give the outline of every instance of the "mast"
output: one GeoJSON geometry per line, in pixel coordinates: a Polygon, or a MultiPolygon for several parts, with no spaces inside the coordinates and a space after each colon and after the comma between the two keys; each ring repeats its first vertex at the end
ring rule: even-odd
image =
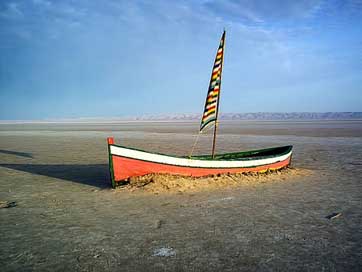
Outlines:
{"type": "Polygon", "coordinates": [[[219,94],[217,100],[217,104],[216,117],[215,121],[213,138],[212,153],[212,159],[214,159],[216,142],[216,137],[218,125],[218,120],[219,106],[221,86],[222,73],[224,61],[225,40],[225,33],[226,35],[225,28],[223,34],[222,38],[223,42],[222,48],[223,48],[222,54],[222,58],[220,72],[219,94]]]}
{"type": "Polygon", "coordinates": [[[204,111],[201,120],[199,135],[203,130],[212,125],[214,125],[214,132],[212,150],[212,158],[214,158],[216,142],[217,129],[218,125],[217,121],[218,117],[219,105],[221,85],[222,67],[223,69],[224,55],[225,35],[226,33],[224,29],[219,45],[212,70],[210,81],[205,103],[204,111]]]}

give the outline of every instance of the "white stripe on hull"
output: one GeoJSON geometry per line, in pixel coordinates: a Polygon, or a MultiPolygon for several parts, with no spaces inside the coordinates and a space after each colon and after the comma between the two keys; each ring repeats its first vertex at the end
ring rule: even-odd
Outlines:
{"type": "Polygon", "coordinates": [[[142,151],[134,150],[117,146],[111,145],[110,148],[110,152],[112,155],[116,155],[135,159],[164,164],[174,165],[187,167],[206,168],[239,168],[259,166],[278,162],[283,161],[289,157],[292,153],[292,151],[286,154],[277,157],[261,159],[253,160],[224,161],[220,160],[202,160],[183,158],[174,157],[165,155],[155,154],[142,151]]]}

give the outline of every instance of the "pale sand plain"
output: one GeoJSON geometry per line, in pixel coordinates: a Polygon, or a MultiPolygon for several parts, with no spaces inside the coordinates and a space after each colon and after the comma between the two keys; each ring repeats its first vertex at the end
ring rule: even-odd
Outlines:
{"type": "MultiPolygon", "coordinates": [[[[292,168],[271,174],[254,176],[236,175],[196,179],[164,176],[153,177],[151,183],[135,183],[122,188],[110,189],[106,137],[113,136],[118,144],[169,154],[187,155],[196,136],[197,122],[150,122],[66,124],[0,124],[0,201],[17,202],[15,207],[0,209],[0,271],[361,271],[362,262],[362,121],[265,122],[235,121],[221,123],[217,146],[218,152],[235,151],[289,144],[294,145],[292,168]],[[325,217],[335,212],[342,214],[332,220],[325,217]]],[[[211,135],[202,136],[195,154],[208,153],[211,147],[211,135]]]]}

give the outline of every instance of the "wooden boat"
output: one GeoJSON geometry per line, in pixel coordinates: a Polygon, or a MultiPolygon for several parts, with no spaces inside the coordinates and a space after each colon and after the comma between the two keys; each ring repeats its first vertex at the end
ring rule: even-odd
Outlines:
{"type": "Polygon", "coordinates": [[[197,177],[229,173],[264,172],[271,170],[276,170],[287,167],[291,163],[292,149],[290,145],[265,149],[231,153],[219,154],[215,154],[215,147],[218,122],[217,123],[220,95],[222,70],[223,66],[225,39],[225,32],[224,30],[217,52],[213,68],[203,114],[201,120],[199,135],[207,128],[213,125],[214,129],[212,151],[211,155],[208,155],[181,157],[155,153],[151,153],[146,151],[126,147],[115,144],[113,137],[108,137],[109,166],[112,184],[113,188],[132,177],[145,175],[153,173],[181,175],[197,177]]]}

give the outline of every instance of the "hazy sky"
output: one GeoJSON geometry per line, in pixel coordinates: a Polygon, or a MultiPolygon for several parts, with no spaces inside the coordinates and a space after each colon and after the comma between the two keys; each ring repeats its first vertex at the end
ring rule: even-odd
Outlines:
{"type": "Polygon", "coordinates": [[[333,1],[311,0],[301,1],[289,0],[231,0],[127,1],[65,0],[61,1],[39,0],[0,0],[0,119],[35,119],[133,115],[167,113],[202,113],[215,53],[224,27],[226,31],[226,51],[221,94],[221,111],[225,112],[362,111],[362,0],[333,1]]]}

